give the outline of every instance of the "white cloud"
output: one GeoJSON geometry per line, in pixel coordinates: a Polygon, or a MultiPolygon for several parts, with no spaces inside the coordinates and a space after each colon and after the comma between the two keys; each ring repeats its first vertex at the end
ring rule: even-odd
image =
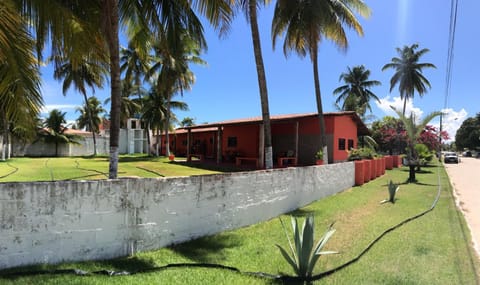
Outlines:
{"type": "MultiPolygon", "coordinates": [[[[396,113],[392,110],[391,106],[393,107],[400,112],[404,111],[403,110],[404,102],[400,97],[395,97],[391,98],[390,96],[383,97],[385,98],[380,99],[380,102],[375,102],[378,108],[382,110],[386,115],[390,116],[397,117],[396,113]]],[[[408,116],[413,112],[417,118],[421,118],[423,114],[423,112],[420,108],[414,107],[412,101],[407,99],[405,115],[408,116]]]]}
{"type": "Polygon", "coordinates": [[[70,111],[75,109],[79,105],[71,104],[48,104],[43,107],[41,111],[42,114],[47,114],[54,109],[58,109],[65,112],[66,111],[70,111]]]}
{"type": "MultiPolygon", "coordinates": [[[[464,120],[467,118],[468,114],[466,110],[462,108],[460,111],[456,111],[450,108],[448,109],[443,109],[442,111],[444,114],[442,120],[442,130],[446,131],[450,138],[447,142],[451,142],[454,141],[456,132],[460,127],[464,120]]],[[[386,115],[390,116],[397,117],[397,114],[392,110],[391,105],[400,112],[403,110],[403,106],[404,102],[400,97],[393,97],[387,96],[379,100],[381,101],[376,103],[377,107],[383,111],[386,115]]],[[[418,119],[421,119],[424,112],[420,108],[414,107],[411,100],[407,100],[405,116],[409,116],[413,112],[418,119]]],[[[438,117],[432,121],[431,125],[435,126],[438,129],[440,129],[440,121],[438,117]]]]}
{"type": "MultiPolygon", "coordinates": [[[[458,130],[465,119],[467,119],[468,114],[466,110],[462,108],[460,111],[456,111],[452,109],[443,109],[442,112],[444,113],[442,121],[442,130],[446,131],[449,135],[450,139],[447,141],[454,141],[457,130],[458,130]]],[[[436,127],[440,127],[438,123],[436,127]]]]}

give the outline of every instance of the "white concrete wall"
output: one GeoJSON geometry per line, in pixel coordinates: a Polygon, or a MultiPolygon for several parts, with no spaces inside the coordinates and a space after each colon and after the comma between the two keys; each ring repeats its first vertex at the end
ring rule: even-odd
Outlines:
{"type": "Polygon", "coordinates": [[[0,268],[7,268],[30,264],[110,258],[127,255],[138,251],[151,250],[198,237],[253,224],[293,210],[317,200],[352,187],[354,183],[354,162],[338,164],[248,172],[176,178],[104,180],[94,181],[73,181],[25,183],[0,183],[0,268]]]}

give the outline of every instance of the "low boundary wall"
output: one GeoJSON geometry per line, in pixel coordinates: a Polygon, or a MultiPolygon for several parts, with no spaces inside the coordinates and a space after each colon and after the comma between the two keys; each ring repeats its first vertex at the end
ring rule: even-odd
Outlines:
{"type": "Polygon", "coordinates": [[[338,163],[338,164],[211,175],[173,178],[143,179],[126,178],[114,180],[17,183],[0,183],[0,269],[40,263],[56,263],[64,261],[75,261],[112,258],[132,254],[138,251],[152,250],[191,239],[253,224],[293,210],[330,195],[346,190],[354,185],[354,162],[338,163]]]}

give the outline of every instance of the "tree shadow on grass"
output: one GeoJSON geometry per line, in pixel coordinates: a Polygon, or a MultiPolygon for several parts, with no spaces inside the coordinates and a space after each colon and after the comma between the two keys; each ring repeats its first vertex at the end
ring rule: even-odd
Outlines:
{"type": "Polygon", "coordinates": [[[100,269],[98,270],[106,270],[121,271],[134,272],[149,269],[156,267],[155,262],[151,260],[143,258],[140,258],[136,256],[128,257],[107,260],[95,261],[95,265],[97,265],[100,269]]]}
{"type": "Polygon", "coordinates": [[[224,233],[224,234],[200,238],[192,241],[180,244],[170,246],[169,248],[173,251],[186,257],[196,262],[207,263],[218,263],[225,259],[225,254],[224,250],[230,248],[241,246],[243,242],[237,235],[229,233],[224,233]]]}
{"type": "Polygon", "coordinates": [[[295,217],[306,217],[307,215],[315,213],[315,211],[307,209],[299,208],[301,209],[297,209],[286,214],[295,217]]]}

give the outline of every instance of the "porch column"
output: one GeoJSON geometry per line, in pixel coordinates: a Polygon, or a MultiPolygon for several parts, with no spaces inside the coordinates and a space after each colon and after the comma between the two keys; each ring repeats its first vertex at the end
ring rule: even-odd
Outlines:
{"type": "Polygon", "coordinates": [[[190,144],[191,146],[190,138],[191,134],[191,130],[189,127],[187,134],[187,162],[190,158],[190,151],[191,147],[190,144]]]}
{"type": "Polygon", "coordinates": [[[264,132],[264,126],[265,125],[261,124],[259,126],[259,158],[258,156],[259,162],[259,168],[263,169],[264,167],[264,162],[265,152],[264,154],[265,149],[264,132]]]}
{"type": "Polygon", "coordinates": [[[220,164],[222,160],[222,127],[220,126],[218,126],[217,131],[217,160],[216,158],[217,164],[220,164]]]}
{"type": "Polygon", "coordinates": [[[299,123],[300,122],[296,121],[295,126],[295,155],[297,158],[297,163],[299,158],[299,152],[298,154],[299,148],[299,123]]]}

